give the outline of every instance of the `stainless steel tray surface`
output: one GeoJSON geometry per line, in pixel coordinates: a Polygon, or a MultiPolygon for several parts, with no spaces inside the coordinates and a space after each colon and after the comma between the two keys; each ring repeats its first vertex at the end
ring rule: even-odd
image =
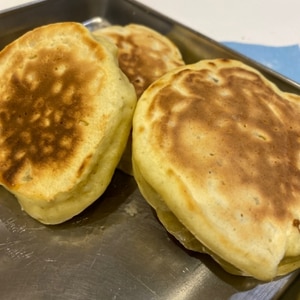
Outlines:
{"type": "MultiPolygon", "coordinates": [[[[166,299],[174,300],[197,299],[278,299],[296,276],[296,272],[270,283],[262,283],[250,278],[230,275],[215,263],[208,255],[195,253],[185,250],[166,232],[157,219],[153,211],[142,197],[132,177],[116,171],[113,180],[104,195],[85,211],[68,222],[54,226],[46,226],[37,222],[22,212],[15,198],[0,187],[0,299],[138,299],[166,299]]],[[[104,26],[108,24],[119,24],[138,23],[146,25],[166,35],[179,46],[187,63],[205,58],[226,57],[239,59],[257,68],[284,90],[292,92],[300,93],[299,85],[230,50],[202,35],[187,28],[148,8],[133,1],[119,0],[49,0],[47,1],[34,1],[30,4],[0,13],[0,49],[26,31],[37,26],[58,21],[74,21],[83,22],[93,19],[86,24],[92,31],[95,26],[104,26]]]]}

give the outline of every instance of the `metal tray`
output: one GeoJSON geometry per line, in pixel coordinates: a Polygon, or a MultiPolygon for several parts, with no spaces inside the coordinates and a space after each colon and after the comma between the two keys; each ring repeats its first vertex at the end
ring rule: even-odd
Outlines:
{"type": "MultiPolygon", "coordinates": [[[[296,272],[269,283],[263,283],[250,278],[230,275],[221,268],[207,255],[190,252],[181,247],[164,229],[156,218],[155,214],[140,194],[133,178],[117,170],[114,177],[104,195],[85,211],[68,222],[55,226],[44,226],[27,216],[20,208],[15,198],[0,187],[0,283],[1,299],[124,299],[173,299],[278,299],[298,273],[296,272]]],[[[257,68],[282,89],[291,92],[300,93],[299,85],[198,33],[134,1],[118,0],[49,0],[47,1],[35,1],[12,10],[3,11],[0,15],[0,49],[28,30],[37,26],[58,21],[73,21],[84,22],[89,19],[94,18],[87,26],[98,26],[106,22],[123,25],[134,22],[146,25],[166,35],[178,45],[182,52],[185,60],[189,63],[205,58],[225,57],[239,59],[257,68]]]]}

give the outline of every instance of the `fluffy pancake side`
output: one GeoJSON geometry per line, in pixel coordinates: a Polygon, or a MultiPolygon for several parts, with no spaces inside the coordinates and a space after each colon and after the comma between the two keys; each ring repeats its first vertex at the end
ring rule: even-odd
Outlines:
{"type": "Polygon", "coordinates": [[[299,138],[300,96],[284,93],[255,70],[237,61],[220,59],[203,61],[171,71],[149,87],[139,100],[133,122],[133,160],[134,174],[144,198],[158,211],[158,216],[170,231],[176,227],[173,233],[183,244],[201,251],[207,251],[229,271],[251,276],[263,280],[270,280],[279,275],[285,274],[300,267],[300,183],[299,138]],[[184,239],[193,237],[199,240],[199,244],[184,239]]]}
{"type": "MultiPolygon", "coordinates": [[[[109,26],[93,32],[93,34],[96,38],[103,35],[108,38],[118,46],[118,58],[120,67],[135,88],[138,99],[146,88],[157,79],[166,73],[184,64],[181,54],[177,46],[166,37],[158,32],[148,27],[138,24],[131,24],[124,26],[109,26]]],[[[132,141],[130,135],[126,149],[118,167],[126,173],[132,174],[131,153],[131,147],[132,141]]]]}
{"type": "Polygon", "coordinates": [[[0,54],[0,95],[0,142],[2,150],[0,156],[0,183],[15,195],[26,212],[34,218],[43,223],[50,224],[60,223],[76,215],[97,199],[105,190],[124,150],[131,127],[131,123],[136,101],[136,95],[133,87],[118,66],[117,48],[105,38],[96,41],[82,24],[65,22],[39,27],[25,34],[2,50],[0,54]]]}

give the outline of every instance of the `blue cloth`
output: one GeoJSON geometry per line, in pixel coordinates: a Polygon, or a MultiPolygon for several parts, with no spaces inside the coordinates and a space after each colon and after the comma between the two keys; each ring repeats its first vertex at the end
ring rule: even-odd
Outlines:
{"type": "Polygon", "coordinates": [[[298,83],[300,83],[300,45],[281,46],[279,47],[240,43],[236,42],[223,42],[223,44],[234,50],[239,52],[248,57],[255,60],[273,70],[281,74],[298,83]]]}

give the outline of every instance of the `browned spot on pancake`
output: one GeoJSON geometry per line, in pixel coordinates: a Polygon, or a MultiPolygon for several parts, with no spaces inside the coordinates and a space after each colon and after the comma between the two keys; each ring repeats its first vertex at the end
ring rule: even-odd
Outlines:
{"type": "Polygon", "coordinates": [[[95,66],[88,66],[74,54],[64,48],[50,48],[34,52],[34,56],[26,57],[24,53],[21,60],[19,53],[16,57],[15,70],[7,84],[6,94],[2,95],[0,110],[1,147],[5,154],[2,163],[1,170],[4,182],[8,185],[13,185],[17,174],[29,163],[33,167],[41,168],[50,164],[56,164],[62,168],[76,151],[76,147],[83,137],[80,123],[89,113],[88,105],[85,100],[89,93],[89,83],[93,81],[93,77],[96,71],[95,66]]]}
{"type": "Polygon", "coordinates": [[[159,39],[150,33],[136,31],[133,35],[125,34],[120,34],[110,33],[108,34],[115,42],[119,50],[119,63],[122,70],[127,76],[132,84],[134,85],[138,98],[149,85],[164,74],[171,69],[185,64],[177,58],[172,58],[173,54],[171,51],[170,46],[161,39],[159,39]]]}
{"type": "Polygon", "coordinates": [[[140,126],[139,128],[138,126],[138,131],[139,133],[143,133],[145,130],[144,126],[140,126]]]}
{"type": "Polygon", "coordinates": [[[213,67],[216,67],[216,65],[213,61],[209,61],[208,64],[213,67]]]}
{"type": "Polygon", "coordinates": [[[297,228],[300,234],[300,220],[298,219],[294,219],[293,222],[293,226],[297,228]]]}
{"type": "Polygon", "coordinates": [[[77,172],[78,179],[79,178],[80,178],[83,172],[86,168],[87,165],[89,164],[92,157],[92,155],[88,155],[82,163],[80,167],[77,172]]]}
{"type": "Polygon", "coordinates": [[[257,221],[264,218],[266,214],[280,220],[291,218],[290,207],[299,200],[300,188],[299,142],[300,138],[299,115],[299,107],[276,94],[271,88],[267,86],[257,74],[240,68],[227,68],[215,73],[208,69],[199,71],[185,70],[178,72],[171,80],[171,84],[163,88],[153,102],[147,116],[151,120],[155,141],[170,157],[174,165],[178,164],[179,168],[197,180],[200,186],[208,190],[207,184],[214,184],[220,192],[229,199],[235,196],[234,191],[237,187],[250,192],[247,199],[234,199],[231,207],[237,206],[244,214],[249,214],[257,221]],[[181,88],[174,89],[174,85],[181,88]]]}

